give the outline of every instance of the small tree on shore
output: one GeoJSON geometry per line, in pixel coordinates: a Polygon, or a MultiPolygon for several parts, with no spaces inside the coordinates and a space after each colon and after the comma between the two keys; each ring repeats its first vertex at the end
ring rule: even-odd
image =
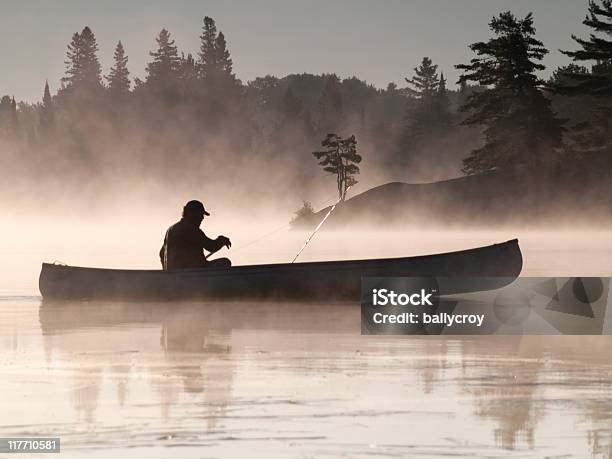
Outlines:
{"type": "Polygon", "coordinates": [[[311,218],[315,215],[315,211],[311,202],[303,200],[303,206],[295,212],[295,216],[291,219],[290,224],[294,225],[295,224],[303,223],[311,218]]]}
{"type": "Polygon", "coordinates": [[[349,187],[359,182],[353,177],[359,173],[359,166],[356,165],[361,162],[362,158],[357,152],[355,135],[353,135],[345,139],[333,133],[327,135],[321,144],[325,149],[321,151],[316,151],[312,153],[318,160],[324,171],[336,175],[338,192],[340,200],[344,201],[346,197],[346,193],[349,187]]]}

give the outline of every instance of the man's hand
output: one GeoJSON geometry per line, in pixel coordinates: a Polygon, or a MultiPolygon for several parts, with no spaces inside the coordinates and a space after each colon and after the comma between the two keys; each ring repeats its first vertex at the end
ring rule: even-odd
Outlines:
{"type": "Polygon", "coordinates": [[[223,246],[227,247],[229,249],[231,246],[232,245],[230,240],[228,237],[224,236],[219,236],[218,238],[221,242],[223,246]]]}

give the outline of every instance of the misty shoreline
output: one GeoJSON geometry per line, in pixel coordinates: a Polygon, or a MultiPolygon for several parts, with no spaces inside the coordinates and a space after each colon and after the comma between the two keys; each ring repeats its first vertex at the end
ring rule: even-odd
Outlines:
{"type": "MultiPolygon", "coordinates": [[[[325,223],[323,230],[355,230],[360,227],[396,230],[400,229],[449,228],[505,228],[517,225],[534,228],[581,228],[593,226],[603,231],[612,229],[612,191],[609,184],[612,180],[611,174],[576,176],[562,173],[552,178],[531,177],[516,170],[485,173],[430,183],[416,184],[400,182],[391,182],[370,189],[339,204],[325,223]]],[[[307,230],[317,225],[324,217],[332,206],[328,206],[309,215],[297,218],[292,223],[292,230],[307,230]]]]}

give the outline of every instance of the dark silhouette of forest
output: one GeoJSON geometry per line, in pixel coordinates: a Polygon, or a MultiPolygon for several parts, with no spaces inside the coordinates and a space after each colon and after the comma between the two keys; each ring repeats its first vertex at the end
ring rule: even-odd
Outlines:
{"type": "Polygon", "coordinates": [[[532,14],[520,19],[507,11],[490,20],[490,40],[469,45],[474,56],[470,62],[456,65],[463,73],[454,90],[431,56],[407,65],[406,88],[391,83],[382,90],[355,77],[340,79],[336,74],[294,74],[281,77],[266,75],[245,83],[235,77],[228,41],[213,19],[204,17],[198,50],[194,55],[178,49],[169,31],[163,28],[153,40],[144,79],[132,78],[129,68],[129,43],[117,42],[112,68],[103,74],[95,34],[88,26],[72,35],[65,57],[66,70],[58,92],[52,95],[48,83],[41,82],[42,101],[31,105],[5,95],[0,101],[0,176],[3,190],[13,189],[16,182],[29,186],[61,182],[62,189],[105,189],[122,180],[135,184],[188,187],[220,178],[236,186],[254,187],[257,183],[290,185],[298,198],[322,173],[312,155],[329,133],[344,138],[355,136],[363,162],[385,176],[409,182],[433,180],[512,169],[556,187],[555,177],[577,177],[582,181],[611,171],[612,7],[611,0],[590,1],[584,23],[593,30],[590,38],[574,37],[576,49],[563,51],[568,57],[568,64],[556,70],[547,82],[537,76],[544,68],[541,62],[549,50],[538,40],[532,14]]]}

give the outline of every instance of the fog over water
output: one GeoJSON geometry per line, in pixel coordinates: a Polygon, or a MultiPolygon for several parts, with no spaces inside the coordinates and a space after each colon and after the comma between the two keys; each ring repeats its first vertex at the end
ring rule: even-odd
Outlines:
{"type": "MultiPolygon", "coordinates": [[[[182,201],[172,205],[161,201],[147,211],[142,205],[104,212],[65,208],[63,213],[12,209],[1,218],[0,253],[7,267],[0,277],[0,403],[3,407],[0,428],[7,436],[61,436],[64,457],[131,457],[135,454],[153,457],[243,456],[246,451],[266,451],[266,457],[341,457],[426,455],[430,457],[511,457],[554,456],[606,458],[612,451],[609,374],[612,369],[609,337],[406,337],[360,336],[358,304],[226,303],[147,304],[127,303],[42,303],[36,287],[41,261],[59,261],[74,265],[126,268],[159,268],[158,252],[166,227],[178,219],[182,201]]],[[[612,234],[605,230],[522,229],[514,228],[461,231],[417,227],[406,222],[406,227],[320,231],[302,254],[299,261],[408,256],[464,249],[519,238],[524,257],[524,276],[612,275],[612,234]]],[[[234,246],[219,253],[237,264],[289,262],[310,233],[288,230],[291,206],[281,212],[237,202],[233,206],[214,196],[204,200],[212,215],[202,225],[209,235],[227,234],[234,246]]]]}
{"type": "MultiPolygon", "coordinates": [[[[0,218],[3,235],[0,241],[0,253],[7,268],[0,277],[0,292],[4,294],[37,295],[40,263],[55,261],[71,265],[114,268],[159,269],[158,253],[166,228],[180,218],[181,203],[176,202],[176,206],[164,205],[149,211],[137,206],[107,213],[91,213],[78,209],[54,217],[43,212],[19,214],[15,211],[0,218]]],[[[333,260],[411,256],[467,249],[519,238],[524,258],[523,276],[612,276],[612,232],[606,229],[578,230],[528,229],[514,228],[449,231],[439,228],[419,228],[407,221],[406,229],[397,226],[385,229],[383,224],[372,228],[353,228],[340,231],[325,231],[325,225],[299,257],[298,261],[333,260]]],[[[220,205],[214,197],[204,202],[212,215],[203,221],[202,228],[211,238],[223,233],[231,238],[233,245],[230,250],[223,249],[215,256],[228,256],[235,265],[290,262],[311,233],[289,230],[291,211],[287,206],[285,214],[256,207],[248,211],[248,205],[220,205]]]]}

